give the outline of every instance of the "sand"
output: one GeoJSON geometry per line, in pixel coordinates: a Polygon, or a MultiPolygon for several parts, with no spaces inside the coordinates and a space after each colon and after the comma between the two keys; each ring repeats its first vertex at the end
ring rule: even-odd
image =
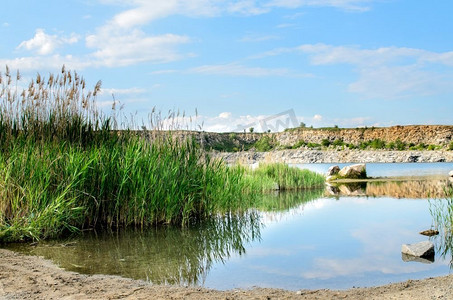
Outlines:
{"type": "Polygon", "coordinates": [[[28,256],[0,248],[0,299],[453,299],[453,275],[421,280],[414,280],[377,287],[365,288],[356,288],[342,291],[328,290],[311,290],[289,291],[277,289],[271,289],[255,288],[247,290],[240,290],[220,291],[201,288],[172,286],[156,286],[143,281],[128,279],[115,276],[99,275],[89,276],[63,270],[48,260],[34,256],[28,256]]]}

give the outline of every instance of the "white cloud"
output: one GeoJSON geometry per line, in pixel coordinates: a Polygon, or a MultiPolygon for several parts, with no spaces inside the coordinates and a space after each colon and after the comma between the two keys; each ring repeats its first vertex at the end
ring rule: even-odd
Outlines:
{"type": "Polygon", "coordinates": [[[313,120],[316,121],[321,121],[323,119],[322,115],[316,114],[315,116],[314,114],[313,120]]]}
{"type": "Polygon", "coordinates": [[[374,0],[271,0],[266,6],[274,7],[293,8],[291,9],[307,6],[330,7],[334,7],[346,10],[352,11],[356,11],[361,12],[370,10],[369,2],[370,4],[374,0]]]}
{"type": "Polygon", "coordinates": [[[119,95],[124,95],[137,94],[141,94],[146,92],[146,89],[134,87],[132,88],[121,89],[113,88],[101,88],[101,93],[99,94],[105,94],[112,95],[110,94],[119,95]]]}
{"type": "Polygon", "coordinates": [[[8,65],[12,69],[17,69],[23,72],[33,70],[56,70],[61,69],[62,65],[64,65],[69,69],[76,69],[78,70],[83,69],[91,65],[91,62],[79,57],[75,57],[71,55],[61,56],[63,55],[54,54],[56,55],[40,56],[34,56],[24,57],[12,59],[0,59],[0,65],[8,65]]]}
{"type": "MultiPolygon", "coordinates": [[[[86,46],[94,52],[77,57],[73,57],[62,63],[73,63],[80,68],[88,66],[102,67],[125,66],[146,62],[163,63],[175,61],[191,56],[192,54],[179,52],[179,46],[191,42],[190,37],[171,33],[156,35],[150,35],[145,32],[142,27],[160,19],[175,15],[181,15],[189,17],[216,17],[229,14],[254,15],[267,13],[275,8],[286,8],[290,9],[306,6],[331,6],[348,9],[363,8],[367,0],[315,0],[305,1],[275,0],[271,1],[243,0],[230,1],[224,0],[194,0],[190,1],[178,0],[97,0],[103,5],[117,5],[124,9],[90,34],[85,37],[86,46]]],[[[46,56],[55,53],[56,49],[66,44],[76,43],[80,37],[74,35],[67,37],[46,34],[43,29],[38,29],[32,39],[22,42],[17,48],[26,49],[40,55],[46,56]]],[[[239,65],[221,65],[217,66],[205,66],[193,71],[235,75],[242,74],[246,76],[267,76],[274,75],[281,76],[289,72],[285,69],[272,69],[250,68],[239,65]]],[[[49,62],[52,66],[56,63],[50,59],[36,61],[34,57],[24,57],[15,62],[19,65],[26,65],[33,69],[39,68],[49,62]]],[[[273,39],[271,36],[255,37],[254,41],[273,39]]],[[[443,59],[452,60],[448,57],[443,59]]]]}
{"type": "Polygon", "coordinates": [[[18,49],[24,48],[28,50],[33,51],[40,55],[45,55],[52,54],[55,49],[65,44],[72,44],[78,42],[78,36],[74,34],[67,38],[63,37],[59,37],[58,35],[47,35],[43,29],[37,29],[35,35],[32,39],[22,42],[18,47],[18,49]]]}
{"type": "Polygon", "coordinates": [[[159,70],[150,73],[154,75],[167,74],[179,73],[184,74],[192,74],[215,75],[223,76],[248,77],[263,77],[276,76],[299,77],[314,77],[314,74],[304,73],[296,73],[288,69],[284,68],[271,68],[253,67],[247,66],[237,63],[226,63],[228,64],[208,65],[204,65],[185,70],[176,70],[172,69],[168,70],[159,70]]]}
{"type": "Polygon", "coordinates": [[[303,117],[302,119],[304,123],[308,126],[312,125],[316,127],[331,127],[336,125],[342,128],[351,128],[362,127],[366,125],[373,125],[368,123],[372,121],[370,117],[363,116],[346,118],[340,118],[336,117],[324,116],[317,114],[312,117],[303,117]]]}
{"type": "Polygon", "coordinates": [[[421,49],[401,47],[383,47],[375,49],[365,49],[355,46],[335,46],[323,44],[307,44],[291,48],[279,48],[251,57],[255,59],[292,53],[306,55],[312,65],[349,65],[353,67],[352,71],[358,74],[358,80],[347,84],[347,91],[360,94],[365,98],[395,99],[418,95],[427,95],[452,91],[453,89],[450,83],[453,79],[453,51],[445,52],[433,52],[421,49]]]}
{"type": "Polygon", "coordinates": [[[364,68],[359,71],[360,76],[358,80],[348,85],[348,91],[361,94],[368,98],[392,99],[403,98],[412,95],[417,95],[424,96],[449,89],[448,82],[444,81],[440,74],[420,69],[413,65],[411,66],[385,66],[373,68],[364,68]]]}
{"type": "Polygon", "coordinates": [[[229,64],[213,65],[206,65],[190,69],[189,72],[194,73],[214,75],[242,76],[255,77],[278,76],[286,76],[291,75],[291,72],[287,69],[282,68],[278,69],[274,69],[255,67],[249,67],[234,63],[229,64]]]}
{"type": "Polygon", "coordinates": [[[255,15],[267,13],[270,10],[267,8],[258,6],[255,0],[243,0],[239,1],[230,1],[233,3],[228,4],[227,10],[228,12],[244,14],[245,15],[255,15]]]}
{"type": "Polygon", "coordinates": [[[278,36],[270,35],[254,35],[250,34],[245,36],[238,41],[243,42],[262,42],[267,41],[280,39],[279,38],[278,36]]]}
{"type": "Polygon", "coordinates": [[[220,113],[218,117],[221,119],[227,119],[231,117],[232,116],[231,112],[224,112],[220,113]]]}
{"type": "Polygon", "coordinates": [[[88,36],[86,40],[87,47],[98,49],[92,55],[93,63],[102,66],[123,66],[132,65],[137,63],[150,61],[159,63],[168,62],[180,59],[183,55],[179,54],[175,49],[175,46],[189,42],[189,38],[184,36],[168,34],[157,36],[148,36],[140,30],[136,29],[122,34],[117,34],[108,30],[102,29],[97,34],[88,36]]]}

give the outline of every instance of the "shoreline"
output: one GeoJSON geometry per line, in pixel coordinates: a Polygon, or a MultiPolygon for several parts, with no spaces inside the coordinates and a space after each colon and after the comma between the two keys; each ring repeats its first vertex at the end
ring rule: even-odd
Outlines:
{"type": "Polygon", "coordinates": [[[453,293],[453,274],[441,277],[430,278],[419,280],[410,280],[403,282],[374,287],[360,288],[354,288],[346,290],[309,290],[291,291],[279,289],[254,287],[253,289],[239,289],[224,291],[195,287],[165,286],[155,285],[139,280],[135,280],[109,275],[85,275],[61,269],[52,262],[41,257],[25,255],[8,250],[0,248],[0,299],[106,299],[345,299],[418,299],[439,298],[448,299],[453,293]]]}
{"type": "Polygon", "coordinates": [[[266,152],[257,152],[253,150],[238,152],[210,152],[213,158],[223,159],[227,164],[252,164],[262,162],[278,162],[294,164],[313,163],[403,163],[426,162],[453,162],[453,151],[446,150],[418,151],[406,150],[402,151],[384,150],[352,150],[348,149],[340,150],[319,150],[297,149],[289,149],[287,150],[277,150],[266,152]]]}

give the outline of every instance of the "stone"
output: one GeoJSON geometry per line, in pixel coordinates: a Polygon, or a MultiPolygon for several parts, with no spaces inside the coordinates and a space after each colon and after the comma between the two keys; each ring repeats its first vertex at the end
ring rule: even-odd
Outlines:
{"type": "Polygon", "coordinates": [[[420,157],[420,155],[410,155],[407,160],[409,161],[407,162],[411,162],[414,163],[419,161],[420,157]]]}
{"type": "Polygon", "coordinates": [[[453,170],[448,173],[449,177],[453,177],[453,170]]]}
{"type": "Polygon", "coordinates": [[[331,166],[328,170],[326,174],[327,178],[329,176],[337,175],[338,174],[340,170],[339,166],[335,165],[336,166],[331,166]]]}
{"type": "Polygon", "coordinates": [[[412,256],[424,258],[429,257],[434,255],[434,245],[432,242],[428,241],[424,241],[419,243],[411,244],[403,244],[401,250],[402,254],[404,254],[412,256]]]}
{"type": "Polygon", "coordinates": [[[427,229],[429,230],[426,230],[419,232],[419,234],[427,236],[434,236],[439,234],[439,231],[431,229],[427,229]]]}
{"type": "Polygon", "coordinates": [[[366,165],[364,164],[356,164],[348,166],[347,166],[341,169],[338,174],[340,177],[347,178],[355,179],[366,178],[366,165]]]}

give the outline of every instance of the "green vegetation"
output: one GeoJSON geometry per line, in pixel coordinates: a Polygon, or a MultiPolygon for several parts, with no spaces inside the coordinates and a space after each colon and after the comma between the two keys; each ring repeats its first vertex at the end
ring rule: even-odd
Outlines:
{"type": "Polygon", "coordinates": [[[275,148],[276,146],[275,138],[272,137],[268,135],[264,135],[253,145],[257,151],[264,152],[269,151],[275,148]]]}
{"type": "Polygon", "coordinates": [[[300,140],[297,142],[291,147],[288,148],[297,149],[303,146],[307,145],[307,144],[304,140],[300,140]]]}
{"type": "Polygon", "coordinates": [[[449,150],[453,150],[453,142],[450,142],[448,149],[449,150]]]}
{"type": "Polygon", "coordinates": [[[319,149],[321,148],[321,144],[309,142],[306,146],[311,149],[319,149]]]}
{"type": "Polygon", "coordinates": [[[373,149],[384,149],[386,144],[383,140],[377,139],[375,139],[371,141],[370,146],[373,149]]]}
{"type": "Polygon", "coordinates": [[[253,187],[252,191],[257,189],[261,186],[265,190],[273,189],[286,190],[309,189],[323,186],[325,179],[322,175],[306,170],[290,167],[286,164],[280,163],[273,163],[271,164],[260,164],[257,169],[248,172],[250,181],[248,184],[253,187]]]}
{"type": "Polygon", "coordinates": [[[446,199],[430,199],[430,212],[434,222],[434,226],[440,233],[436,238],[436,248],[436,252],[440,254],[443,257],[451,257],[450,266],[453,270],[453,187],[451,186],[446,189],[446,199]]]}
{"type": "Polygon", "coordinates": [[[155,284],[201,284],[215,262],[222,262],[235,255],[243,255],[245,249],[251,242],[260,240],[263,224],[261,215],[257,210],[267,212],[279,212],[302,206],[323,195],[323,188],[301,192],[268,193],[260,195],[253,200],[253,209],[248,209],[250,204],[244,201],[244,212],[213,217],[189,227],[167,226],[161,228],[149,230],[130,229],[98,232],[88,231],[81,237],[77,236],[72,238],[56,241],[41,242],[31,250],[33,254],[50,258],[65,269],[79,272],[84,269],[88,268],[107,275],[112,273],[137,279],[145,279],[155,284]],[[74,245],[70,247],[60,247],[61,243],[74,245]],[[121,261],[124,257],[128,257],[127,262],[121,261]]]}
{"type": "Polygon", "coordinates": [[[329,147],[331,144],[330,140],[326,139],[324,139],[321,141],[321,145],[324,147],[329,147]]]}
{"type": "MultiPolygon", "coordinates": [[[[118,131],[116,127],[115,110],[108,118],[97,110],[95,98],[101,87],[100,81],[92,91],[85,91],[85,81],[74,72],[67,71],[63,68],[60,75],[50,75],[47,80],[38,74],[25,91],[17,92],[20,78],[19,72],[13,77],[7,67],[5,74],[0,79],[0,241],[13,241],[56,237],[85,228],[100,226],[105,227],[147,226],[161,223],[184,225],[222,213],[226,213],[241,207],[240,201],[245,193],[253,194],[275,188],[276,183],[284,189],[295,188],[308,188],[322,179],[311,179],[317,175],[278,166],[273,173],[266,173],[260,168],[255,172],[239,167],[230,168],[221,161],[211,160],[192,138],[182,140],[158,129],[141,135],[127,129],[118,131]]],[[[153,117],[152,124],[159,124],[159,115],[153,117]]]]}

